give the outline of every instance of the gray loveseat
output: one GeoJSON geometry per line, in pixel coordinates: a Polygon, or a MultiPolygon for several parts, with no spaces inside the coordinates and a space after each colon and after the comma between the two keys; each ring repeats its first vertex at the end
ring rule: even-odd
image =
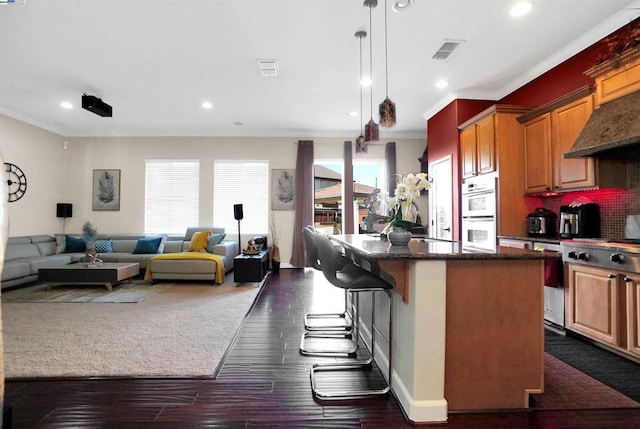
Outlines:
{"type": "MultiPolygon", "coordinates": [[[[1,280],[1,289],[37,281],[39,269],[53,267],[81,261],[85,254],[84,252],[65,253],[64,245],[67,236],[34,235],[8,238],[1,280]]],[[[110,242],[113,252],[97,254],[99,258],[106,262],[138,262],[142,271],[146,268],[150,259],[157,254],[141,254],[133,253],[139,240],[157,237],[159,235],[129,234],[99,234],[97,239],[110,242]]],[[[209,261],[167,260],[154,269],[153,281],[165,279],[206,280],[214,280],[217,263],[209,261]]],[[[193,233],[197,231],[210,230],[215,234],[224,234],[224,228],[211,227],[188,228],[185,236],[173,235],[162,235],[163,243],[158,250],[163,253],[174,253],[188,251],[193,233]]],[[[233,258],[239,254],[239,247],[237,242],[226,239],[211,247],[211,252],[221,256],[225,273],[233,269],[233,258]]],[[[80,234],[69,234],[79,238],[80,234]]]]}

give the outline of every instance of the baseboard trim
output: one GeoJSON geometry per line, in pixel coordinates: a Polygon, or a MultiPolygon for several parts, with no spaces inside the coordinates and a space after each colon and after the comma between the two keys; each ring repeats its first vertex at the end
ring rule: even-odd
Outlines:
{"type": "MultiPolygon", "coordinates": [[[[424,400],[420,401],[414,400],[397,372],[392,369],[392,391],[399,403],[407,419],[415,423],[442,423],[447,422],[448,416],[448,403],[446,399],[436,400],[424,400]]],[[[388,378],[388,356],[384,348],[380,347],[380,342],[376,340],[375,356],[378,367],[383,374],[388,378]]],[[[361,323],[361,335],[362,339],[370,349],[371,346],[371,332],[365,324],[361,323]]]]}
{"type": "Polygon", "coordinates": [[[448,414],[448,404],[446,399],[436,400],[424,400],[420,401],[414,400],[402,380],[397,373],[393,370],[393,384],[392,389],[406,416],[411,421],[417,423],[443,423],[447,422],[448,414]]]}

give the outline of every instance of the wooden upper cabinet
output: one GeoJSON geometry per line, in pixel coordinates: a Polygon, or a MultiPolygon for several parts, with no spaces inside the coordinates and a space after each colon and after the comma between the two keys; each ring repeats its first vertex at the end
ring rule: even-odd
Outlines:
{"type": "Polygon", "coordinates": [[[526,217],[529,210],[522,195],[522,190],[524,186],[524,175],[522,164],[524,158],[523,141],[523,127],[518,123],[517,118],[531,109],[530,107],[498,104],[490,107],[459,126],[460,133],[461,171],[463,179],[485,174],[497,180],[497,234],[502,235],[526,236],[526,217]]]}
{"type": "Polygon", "coordinates": [[[564,159],[562,155],[570,150],[594,110],[593,87],[584,87],[548,104],[539,107],[519,117],[518,121],[524,125],[525,140],[525,193],[545,193],[601,187],[626,187],[626,167],[623,160],[616,160],[587,157],[564,159]]]}
{"type": "Polygon", "coordinates": [[[602,104],[631,93],[640,90],[640,52],[637,48],[632,48],[618,56],[595,66],[587,70],[585,74],[595,79],[595,103],[596,107],[602,104]]]}
{"type": "Polygon", "coordinates": [[[593,96],[589,94],[533,117],[524,123],[525,133],[525,193],[541,193],[592,187],[596,186],[595,179],[594,161],[592,158],[564,159],[563,154],[569,151],[593,110],[593,96]]]}
{"type": "Polygon", "coordinates": [[[593,111],[593,95],[585,97],[570,103],[553,111],[551,119],[552,129],[554,176],[554,189],[583,188],[596,186],[595,167],[594,158],[584,158],[564,159],[562,155],[570,150],[593,111]]]}
{"type": "Polygon", "coordinates": [[[547,192],[551,190],[553,186],[553,171],[551,163],[551,156],[552,152],[551,143],[551,115],[547,113],[524,124],[525,166],[524,170],[525,178],[525,190],[530,193],[537,192],[547,192]]]}
{"type": "Polygon", "coordinates": [[[472,177],[477,174],[477,170],[476,166],[477,164],[476,141],[476,127],[472,126],[461,131],[460,136],[461,158],[461,169],[463,178],[467,178],[472,177]]]}
{"type": "Polygon", "coordinates": [[[467,178],[482,174],[494,172],[496,168],[495,137],[495,125],[493,116],[488,116],[469,126],[461,131],[460,136],[462,171],[463,178],[467,178]]]}
{"type": "Polygon", "coordinates": [[[477,163],[477,170],[479,174],[483,174],[496,171],[495,129],[494,116],[490,116],[480,121],[476,125],[477,163]]]}

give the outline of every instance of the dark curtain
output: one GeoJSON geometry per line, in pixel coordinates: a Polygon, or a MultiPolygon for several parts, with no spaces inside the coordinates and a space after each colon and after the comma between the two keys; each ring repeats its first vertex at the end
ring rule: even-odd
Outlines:
{"type": "Polygon", "coordinates": [[[343,189],[343,220],[343,234],[354,234],[354,192],[353,169],[352,141],[344,141],[344,153],[343,178],[344,182],[343,189]]]}
{"type": "Polygon", "coordinates": [[[385,155],[386,167],[388,175],[387,177],[388,181],[388,189],[387,189],[389,196],[393,196],[395,191],[396,183],[396,142],[388,142],[385,147],[385,155]]]}
{"type": "Polygon", "coordinates": [[[295,212],[292,257],[290,263],[294,266],[298,267],[305,266],[306,262],[302,233],[302,229],[308,225],[313,225],[314,189],[314,173],[313,168],[314,158],[313,141],[298,141],[295,183],[296,181],[295,212]]]}

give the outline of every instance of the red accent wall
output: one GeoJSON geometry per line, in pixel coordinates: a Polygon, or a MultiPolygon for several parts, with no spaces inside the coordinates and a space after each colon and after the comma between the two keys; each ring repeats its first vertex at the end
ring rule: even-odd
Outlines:
{"type": "Polygon", "coordinates": [[[596,63],[597,57],[602,48],[596,44],[590,47],[559,65],[498,101],[498,103],[503,104],[524,105],[536,107],[550,102],[584,86],[594,84],[594,80],[583,73],[596,63]]]}
{"type": "Polygon", "coordinates": [[[538,106],[554,100],[586,85],[593,84],[594,80],[585,75],[585,71],[604,60],[611,58],[615,52],[620,53],[632,46],[637,44],[640,18],[634,20],[577,54],[500,100],[500,104],[509,104],[538,106]]]}
{"type": "Polygon", "coordinates": [[[460,186],[459,135],[458,126],[477,114],[494,104],[494,102],[489,101],[459,99],[452,102],[428,120],[427,125],[428,159],[430,163],[451,155],[452,162],[453,188],[453,229],[452,236],[454,240],[459,238],[460,230],[459,219],[460,197],[459,192],[460,186]]]}

